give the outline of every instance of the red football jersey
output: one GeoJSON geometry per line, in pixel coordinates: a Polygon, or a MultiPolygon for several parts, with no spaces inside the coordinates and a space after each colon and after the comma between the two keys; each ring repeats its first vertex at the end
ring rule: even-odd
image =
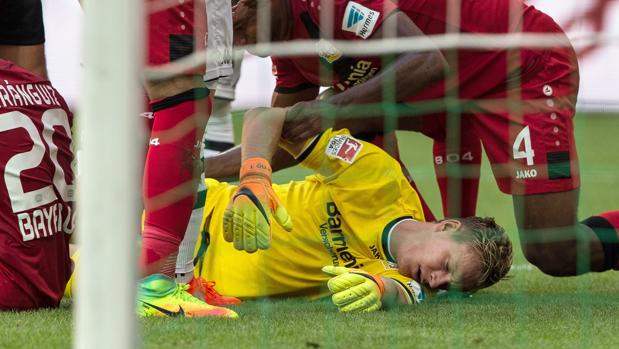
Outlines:
{"type": "MultiPolygon", "coordinates": [[[[522,16],[517,20],[510,21],[510,0],[462,0],[458,24],[449,23],[447,19],[447,0],[399,0],[397,7],[391,0],[334,0],[332,8],[334,33],[332,37],[337,40],[367,40],[379,28],[385,19],[395,11],[402,11],[427,35],[442,34],[449,30],[465,33],[507,33],[521,26],[523,32],[561,32],[560,28],[547,16],[533,7],[522,4],[522,16]],[[508,28],[511,21],[513,28],[508,28]]],[[[382,67],[382,58],[377,56],[353,57],[344,57],[328,40],[323,40],[317,47],[317,55],[313,57],[272,57],[277,92],[288,93],[312,86],[332,86],[341,91],[368,80],[377,74],[382,67]]],[[[461,98],[474,98],[499,87],[503,87],[508,75],[505,51],[459,49],[458,56],[459,87],[461,98]],[[494,74],[483,74],[492,69],[494,74]],[[484,78],[480,79],[480,73],[484,78]]],[[[321,8],[319,0],[291,0],[292,16],[294,20],[294,39],[317,39],[330,36],[320,32],[320,12],[326,10],[321,8]]],[[[414,97],[410,101],[436,98],[444,95],[444,82],[439,82],[414,97]]],[[[534,52],[529,50],[521,50],[521,65],[525,67],[532,62],[534,52]]]]}
{"type": "MultiPolygon", "coordinates": [[[[525,195],[573,190],[579,186],[579,178],[572,119],[578,90],[578,67],[575,53],[570,46],[536,49],[494,50],[461,48],[444,54],[453,72],[457,72],[457,96],[463,100],[491,101],[477,110],[461,113],[461,117],[468,117],[487,153],[500,189],[507,194],[525,195]],[[494,102],[505,100],[510,92],[519,97],[524,105],[532,106],[524,115],[509,110],[509,106],[494,102]]],[[[399,0],[396,5],[390,0],[333,0],[333,9],[320,8],[323,2],[316,0],[290,0],[294,24],[293,39],[324,39],[317,42],[315,55],[302,57],[273,57],[273,71],[276,78],[276,93],[290,93],[314,86],[331,86],[341,91],[366,81],[377,75],[382,67],[383,59],[377,56],[347,57],[325,38],[340,40],[369,41],[387,17],[398,11],[405,13],[426,35],[439,35],[448,32],[479,34],[522,32],[553,33],[566,38],[561,28],[547,15],[519,0],[461,0],[459,10],[448,13],[448,0],[399,0]],[[327,12],[332,14],[333,33],[322,33],[320,22],[327,12]],[[451,19],[452,13],[458,17],[451,19]]],[[[447,138],[445,110],[440,110],[420,117],[418,131],[438,141],[443,141],[447,138]]],[[[437,81],[404,101],[409,102],[438,100],[442,103],[446,87],[445,81],[437,81]]]]}
{"type": "Polygon", "coordinates": [[[74,193],[74,173],[72,169],[73,155],[71,144],[72,115],[60,94],[51,86],[50,82],[8,61],[0,60],[0,172],[0,282],[3,286],[0,292],[0,308],[24,309],[57,305],[62,297],[65,285],[70,275],[70,262],[68,248],[69,235],[74,229],[73,199],[74,193]]]}

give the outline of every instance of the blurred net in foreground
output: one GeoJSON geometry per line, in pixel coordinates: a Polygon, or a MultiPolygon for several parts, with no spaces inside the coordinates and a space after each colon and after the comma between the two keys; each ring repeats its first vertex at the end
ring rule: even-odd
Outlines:
{"type": "MultiPolygon", "coordinates": [[[[619,33],[600,30],[604,27],[601,12],[612,13],[613,18],[619,18],[616,1],[591,1],[587,11],[575,10],[563,21],[565,29],[578,28],[580,23],[591,23],[594,30],[574,33],[569,40],[562,34],[532,33],[520,31],[523,13],[516,0],[506,16],[507,30],[497,33],[460,31],[462,7],[472,2],[464,0],[445,1],[446,18],[456,18],[427,37],[394,38],[397,27],[384,27],[385,38],[378,40],[346,40],[334,32],[341,25],[343,13],[332,6],[343,1],[316,1],[307,6],[321,7],[317,14],[319,36],[281,42],[268,42],[274,28],[264,26],[274,15],[267,0],[260,0],[258,4],[258,22],[257,33],[258,43],[237,49],[246,49],[255,54],[276,56],[283,59],[302,56],[314,57],[320,67],[321,85],[347,90],[348,86],[338,85],[332,77],[337,73],[329,64],[318,63],[320,54],[329,60],[331,55],[341,56],[334,61],[350,62],[348,75],[356,79],[350,81],[351,87],[358,81],[368,81],[373,76],[366,76],[373,69],[359,63],[367,57],[377,57],[376,62],[384,67],[394,62],[400,54],[414,52],[427,52],[438,48],[449,62],[444,91],[429,98],[423,98],[400,104],[395,85],[400,77],[386,72],[382,86],[382,99],[368,103],[357,103],[347,109],[348,117],[359,117],[358,122],[377,115],[383,118],[382,125],[388,133],[398,128],[400,117],[418,118],[439,113],[445,114],[444,122],[445,152],[440,158],[435,157],[435,165],[446,165],[444,171],[453,207],[444,203],[444,211],[459,212],[463,209],[460,197],[464,189],[457,180],[474,178],[479,175],[478,164],[467,165],[461,160],[468,160],[468,151],[462,151],[462,139],[470,132],[463,116],[483,110],[516,115],[521,120],[528,111],[543,109],[551,121],[556,118],[550,109],[558,107],[559,100],[542,97],[524,101],[522,94],[522,76],[528,67],[522,63],[523,51],[576,47],[581,59],[581,67],[592,57],[608,59],[605,52],[616,52],[619,45],[619,33]],[[466,84],[462,83],[461,76],[471,74],[467,67],[462,65],[458,55],[463,52],[491,52],[500,52],[505,68],[501,84],[504,94],[490,97],[467,96],[466,84]]],[[[144,73],[150,80],[165,79],[202,65],[210,52],[202,50],[172,63],[149,69],[144,73]]],[[[506,130],[514,139],[513,157],[517,160],[532,164],[534,156],[542,156],[531,151],[530,135],[525,128],[506,130]]],[[[618,101],[603,99],[585,101],[601,109],[611,108],[618,101]]],[[[483,66],[466,81],[472,84],[479,83],[485,78],[483,66]]],[[[337,117],[334,109],[325,108],[323,114],[326,123],[337,117]]],[[[557,91],[540,85],[542,95],[550,98],[557,91]]],[[[463,311],[455,310],[455,323],[464,323],[463,311]]],[[[173,6],[177,1],[155,1],[153,6],[173,6]]],[[[521,178],[535,177],[539,170],[518,173],[521,178]]],[[[588,288],[582,287],[583,304],[587,306],[588,288]]],[[[605,79],[592,82],[601,85],[617,79],[605,79]]],[[[486,14],[477,19],[484,22],[493,16],[486,14]]],[[[580,268],[587,268],[589,262],[582,258],[580,268]]],[[[565,237],[558,233],[553,239],[560,242],[565,237]]],[[[526,322],[523,313],[516,317],[519,321],[526,322]]],[[[591,79],[583,73],[583,83],[591,79]]],[[[516,283],[517,287],[526,288],[524,283],[516,283]]],[[[244,90],[241,94],[251,94],[252,90],[244,90]]],[[[549,133],[557,133],[551,124],[549,133]]],[[[587,253],[587,248],[581,245],[581,252],[587,253]]],[[[401,1],[400,5],[408,5],[409,1],[401,1]]],[[[527,299],[518,299],[524,305],[527,299]]],[[[575,79],[573,91],[578,87],[575,79]]],[[[587,172],[581,170],[581,175],[586,176],[587,172]]],[[[559,174],[566,168],[558,168],[559,174]]],[[[583,311],[585,317],[591,312],[583,311]]],[[[402,153],[412,150],[401,149],[402,153]]],[[[591,320],[582,318],[583,323],[591,320]]],[[[606,74],[616,74],[613,70],[606,74]]],[[[374,76],[382,72],[377,70],[374,76]]]]}

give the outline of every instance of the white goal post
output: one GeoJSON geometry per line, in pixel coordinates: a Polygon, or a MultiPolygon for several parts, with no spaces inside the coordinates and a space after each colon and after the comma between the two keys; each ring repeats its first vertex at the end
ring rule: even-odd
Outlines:
{"type": "Polygon", "coordinates": [[[136,280],[136,242],[139,231],[140,183],[140,162],[139,152],[142,148],[139,124],[139,104],[142,99],[139,90],[143,49],[141,37],[143,30],[142,1],[108,0],[83,0],[85,14],[83,52],[82,98],[76,123],[78,141],[81,145],[77,208],[79,237],[81,255],[75,309],[74,347],[82,349],[109,348],[121,349],[137,347],[135,304],[136,280]]]}

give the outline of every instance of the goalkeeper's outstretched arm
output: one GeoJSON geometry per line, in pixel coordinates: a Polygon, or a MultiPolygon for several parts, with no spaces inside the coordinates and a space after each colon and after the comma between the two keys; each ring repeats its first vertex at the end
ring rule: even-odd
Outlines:
{"type": "MultiPolygon", "coordinates": [[[[242,162],[253,157],[261,157],[271,162],[278,149],[278,144],[285,148],[290,154],[297,154],[303,149],[305,138],[293,143],[281,140],[282,131],[286,120],[286,108],[255,108],[246,112],[244,117],[242,143],[241,142],[242,162]]],[[[312,134],[309,138],[316,135],[312,134]]]]}
{"type": "Polygon", "coordinates": [[[224,213],[223,224],[224,237],[226,241],[233,242],[236,249],[252,253],[260,249],[266,249],[270,247],[272,221],[274,220],[283,228],[288,231],[292,230],[292,221],[286,210],[271,187],[272,168],[270,164],[279,142],[285,118],[285,109],[277,108],[256,108],[246,112],[244,119],[241,153],[242,164],[239,173],[240,182],[237,190],[231,199],[224,213]]]}
{"type": "Polygon", "coordinates": [[[242,149],[242,163],[248,159],[257,157],[265,159],[270,163],[275,152],[278,146],[285,118],[285,109],[277,108],[254,108],[246,112],[244,117],[241,147],[242,149]]]}
{"type": "MultiPolygon", "coordinates": [[[[272,170],[275,171],[293,166],[297,163],[293,156],[284,149],[275,147],[280,140],[285,116],[285,109],[279,108],[256,108],[250,110],[245,113],[243,126],[243,136],[242,145],[237,146],[215,156],[207,157],[204,161],[205,177],[221,180],[238,178],[240,168],[244,160],[251,157],[261,157],[267,160],[271,165],[272,170]]],[[[303,144],[287,144],[287,148],[301,148],[303,144]]]]}

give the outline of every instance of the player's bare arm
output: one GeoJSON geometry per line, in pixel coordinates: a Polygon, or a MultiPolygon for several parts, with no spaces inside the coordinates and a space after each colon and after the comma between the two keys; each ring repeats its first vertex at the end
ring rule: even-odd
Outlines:
{"type": "MultiPolygon", "coordinates": [[[[229,150],[215,156],[205,158],[204,162],[205,174],[205,178],[224,179],[237,178],[241,165],[241,146],[237,146],[229,150]]],[[[272,107],[288,107],[300,102],[313,100],[317,98],[318,94],[318,87],[311,87],[303,90],[290,93],[286,93],[274,92],[272,98],[272,107]]],[[[276,171],[296,165],[296,161],[289,153],[279,147],[272,156],[271,161],[271,167],[273,171],[276,171]]],[[[251,117],[247,114],[246,117],[251,117]]]]}
{"type": "Polygon", "coordinates": [[[271,228],[273,219],[287,231],[292,230],[292,220],[274,192],[271,186],[272,169],[270,163],[278,145],[285,117],[285,110],[277,108],[270,109],[262,108],[257,108],[248,111],[245,115],[244,120],[241,150],[242,164],[239,173],[240,182],[237,191],[230,201],[224,213],[223,228],[225,241],[234,242],[234,247],[238,250],[244,250],[250,253],[269,248],[271,240],[271,228]]]}
{"type": "MultiPolygon", "coordinates": [[[[241,146],[239,145],[214,156],[209,156],[204,159],[205,178],[211,178],[219,180],[238,180],[239,171],[242,163],[241,160],[241,146]]],[[[274,172],[283,169],[296,165],[297,161],[287,152],[279,147],[271,158],[271,167],[274,172]]]]}
{"type": "Polygon", "coordinates": [[[256,108],[248,111],[245,115],[243,125],[243,133],[241,146],[242,148],[242,161],[255,157],[260,157],[265,159],[270,162],[278,146],[279,141],[285,118],[285,109],[277,108],[267,109],[269,108],[256,108]]]}
{"type": "MultiPolygon", "coordinates": [[[[383,129],[382,116],[384,112],[380,104],[383,99],[384,84],[395,87],[395,101],[400,102],[420,91],[433,82],[441,80],[445,75],[448,68],[447,61],[441,52],[437,49],[426,52],[414,52],[401,54],[394,63],[382,69],[380,73],[366,82],[355,86],[345,91],[323,101],[314,101],[296,104],[287,114],[288,124],[284,137],[290,140],[297,141],[308,137],[320,131],[322,110],[329,104],[335,109],[335,118],[366,117],[376,117],[362,123],[351,121],[350,126],[363,127],[361,131],[383,129]],[[362,115],[356,105],[377,103],[375,108],[364,107],[362,115]]],[[[400,12],[396,12],[387,18],[383,24],[370,38],[375,39],[385,37],[385,28],[396,27],[398,37],[424,37],[423,33],[408,16],[400,12]]]]}
{"type": "Polygon", "coordinates": [[[301,102],[309,101],[313,101],[318,97],[319,89],[317,86],[315,86],[291,93],[273,92],[271,103],[272,107],[289,107],[301,102]]]}
{"type": "Polygon", "coordinates": [[[381,300],[384,308],[388,309],[394,307],[401,305],[406,305],[415,304],[417,303],[412,303],[405,290],[400,287],[396,281],[388,277],[384,276],[379,276],[384,284],[384,293],[381,300]]]}
{"type": "Polygon", "coordinates": [[[203,166],[205,173],[205,178],[213,178],[219,180],[229,179],[237,177],[241,166],[241,146],[236,146],[217,155],[205,157],[203,166]]]}

